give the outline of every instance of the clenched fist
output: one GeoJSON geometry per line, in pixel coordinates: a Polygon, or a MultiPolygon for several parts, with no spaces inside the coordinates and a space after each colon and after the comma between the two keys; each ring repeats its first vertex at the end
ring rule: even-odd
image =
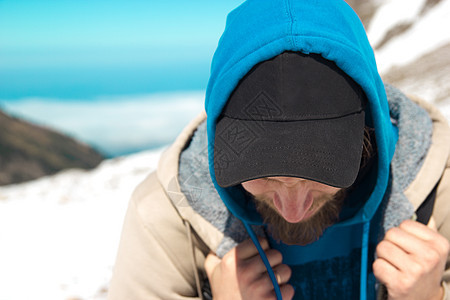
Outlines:
{"type": "MultiPolygon", "coordinates": [[[[205,261],[205,269],[210,282],[212,292],[214,300],[243,299],[276,299],[273,285],[268,274],[265,266],[256,248],[251,240],[246,240],[231,250],[221,259],[211,253],[207,257],[205,261]]],[[[260,239],[261,246],[265,252],[270,264],[276,275],[280,288],[283,299],[292,299],[294,292],[293,287],[287,283],[291,275],[291,271],[289,267],[282,263],[282,256],[280,252],[274,249],[270,249],[266,239],[260,239]]]]}
{"type": "Polygon", "coordinates": [[[441,285],[442,276],[449,251],[449,241],[437,232],[433,220],[430,222],[429,226],[410,220],[406,220],[398,227],[390,229],[386,234],[384,239],[378,245],[376,251],[378,257],[373,264],[373,269],[375,277],[386,286],[388,293],[388,299],[393,300],[405,299],[410,300],[441,300],[443,296],[443,289],[441,285]]]}

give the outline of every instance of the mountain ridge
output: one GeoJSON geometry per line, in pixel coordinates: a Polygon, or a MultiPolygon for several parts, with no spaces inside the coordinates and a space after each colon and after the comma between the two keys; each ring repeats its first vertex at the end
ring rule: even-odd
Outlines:
{"type": "Polygon", "coordinates": [[[35,179],[47,175],[54,174],[64,169],[72,168],[91,169],[96,167],[100,162],[104,160],[104,156],[91,147],[52,129],[30,123],[19,118],[10,115],[1,110],[0,112],[0,185],[4,185],[23,182],[35,179]]]}

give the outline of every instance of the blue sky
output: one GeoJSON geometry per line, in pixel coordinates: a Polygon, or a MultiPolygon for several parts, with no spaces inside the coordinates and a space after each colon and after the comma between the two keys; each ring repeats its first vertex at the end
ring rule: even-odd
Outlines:
{"type": "Polygon", "coordinates": [[[36,123],[53,128],[94,146],[107,156],[117,156],[167,144],[171,142],[182,128],[202,109],[212,56],[225,25],[227,14],[244,0],[215,1],[211,0],[130,0],[126,1],[110,0],[0,0],[0,108],[10,113],[36,123]]]}
{"type": "Polygon", "coordinates": [[[209,71],[209,64],[221,33],[224,27],[227,13],[240,4],[242,0],[213,1],[203,0],[188,1],[184,0],[146,1],[132,0],[128,1],[106,0],[87,1],[83,0],[42,0],[38,1],[26,0],[0,0],[0,99],[12,100],[30,97],[41,97],[65,99],[89,99],[106,95],[144,94],[163,91],[205,89],[209,71]]]}

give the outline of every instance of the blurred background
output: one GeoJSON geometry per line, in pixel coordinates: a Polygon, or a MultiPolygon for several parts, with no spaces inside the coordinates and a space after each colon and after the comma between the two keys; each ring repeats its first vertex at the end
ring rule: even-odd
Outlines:
{"type": "MultiPolygon", "coordinates": [[[[66,300],[105,299],[113,266],[123,218],[132,189],[155,168],[161,152],[190,120],[201,111],[213,53],[223,30],[228,12],[240,4],[243,0],[211,1],[201,0],[193,1],[171,0],[164,1],[70,0],[0,0],[0,300],[35,299],[62,299],[66,300]]],[[[450,119],[450,0],[347,0],[362,19],[375,52],[382,80],[436,104],[450,119]]]]}
{"type": "MultiPolygon", "coordinates": [[[[174,126],[166,118],[166,110],[171,111],[180,104],[191,110],[199,110],[209,74],[209,66],[216,45],[224,26],[226,13],[239,4],[242,0],[222,1],[211,3],[205,0],[191,2],[179,0],[161,1],[134,0],[130,1],[73,1],[69,0],[55,1],[1,0],[0,8],[0,102],[5,110],[30,120],[56,128],[80,140],[89,143],[109,158],[167,144],[172,138],[158,130],[148,131],[156,127],[170,130],[174,126]]],[[[181,122],[190,117],[176,116],[171,121],[181,122]]]]}

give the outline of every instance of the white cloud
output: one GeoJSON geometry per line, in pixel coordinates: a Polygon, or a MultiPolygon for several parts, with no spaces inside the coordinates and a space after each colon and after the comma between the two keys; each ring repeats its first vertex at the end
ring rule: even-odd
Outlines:
{"type": "Polygon", "coordinates": [[[58,99],[30,98],[2,103],[6,111],[34,122],[40,124],[54,128],[89,144],[93,145],[103,152],[110,155],[118,155],[164,144],[170,143],[188,122],[203,110],[204,96],[204,91],[188,92],[166,93],[136,96],[103,97],[90,102],[73,100],[64,102],[58,99]]]}

